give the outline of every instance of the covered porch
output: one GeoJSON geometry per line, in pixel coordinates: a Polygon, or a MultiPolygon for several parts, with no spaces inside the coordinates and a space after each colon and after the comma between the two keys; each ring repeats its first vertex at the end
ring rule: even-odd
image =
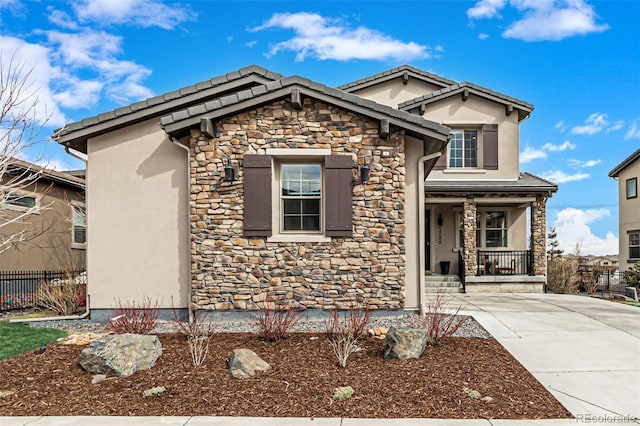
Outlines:
{"type": "Polygon", "coordinates": [[[523,173],[517,181],[467,181],[463,182],[443,181],[427,181],[425,200],[426,227],[425,232],[425,270],[428,275],[447,277],[458,275],[461,292],[544,292],[546,281],[546,201],[558,187],[535,176],[523,173]]]}

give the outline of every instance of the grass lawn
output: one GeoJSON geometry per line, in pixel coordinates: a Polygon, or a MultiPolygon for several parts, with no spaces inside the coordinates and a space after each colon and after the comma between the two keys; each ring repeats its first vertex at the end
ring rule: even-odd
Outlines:
{"type": "Polygon", "coordinates": [[[55,341],[59,338],[67,335],[67,331],[47,328],[32,328],[26,324],[10,323],[7,319],[0,322],[0,362],[20,354],[26,352],[39,348],[41,343],[47,344],[55,341]]]}

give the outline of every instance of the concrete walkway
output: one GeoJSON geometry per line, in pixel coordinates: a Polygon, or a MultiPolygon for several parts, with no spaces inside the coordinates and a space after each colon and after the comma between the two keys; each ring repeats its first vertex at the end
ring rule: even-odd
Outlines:
{"type": "Polygon", "coordinates": [[[251,425],[262,426],[456,426],[500,426],[531,425],[569,426],[577,423],[602,424],[640,424],[640,308],[579,296],[540,294],[514,294],[472,295],[461,294],[454,296],[450,307],[462,306],[463,312],[472,315],[574,415],[577,419],[527,421],[511,420],[384,419],[315,418],[186,417],[0,417],[0,426],[35,425],[39,426],[86,425],[126,425],[144,426],[148,425],[229,426],[251,425]]]}

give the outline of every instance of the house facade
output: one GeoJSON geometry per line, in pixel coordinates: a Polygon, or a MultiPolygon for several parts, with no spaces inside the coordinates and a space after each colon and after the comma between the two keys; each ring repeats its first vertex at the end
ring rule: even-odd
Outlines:
{"type": "MultiPolygon", "coordinates": [[[[546,201],[557,189],[556,185],[528,173],[519,171],[519,126],[535,108],[526,102],[471,83],[458,83],[409,66],[398,68],[342,86],[343,90],[407,111],[451,128],[452,139],[426,181],[424,209],[424,268],[426,272],[457,274],[465,291],[543,292],[546,281],[546,201]]],[[[448,280],[430,277],[427,284],[441,290],[448,280]]]]}
{"type": "Polygon", "coordinates": [[[0,205],[1,241],[6,249],[0,253],[0,271],[80,270],[85,268],[86,236],[85,209],[85,188],[84,179],[61,172],[50,170],[22,160],[10,159],[0,181],[0,196],[4,200],[0,205]],[[15,185],[16,179],[24,184],[15,185]]]}
{"type": "MultiPolygon", "coordinates": [[[[506,97],[499,102],[473,94],[468,105],[479,104],[457,121],[434,112],[460,100],[452,97],[442,105],[434,101],[431,116],[409,102],[457,83],[406,66],[335,89],[298,77],[285,77],[254,66],[69,125],[55,134],[60,143],[87,154],[88,226],[91,245],[87,258],[92,308],[97,318],[110,312],[116,300],[157,299],[162,306],[199,310],[243,312],[264,307],[268,303],[303,306],[312,310],[346,306],[356,301],[386,310],[423,308],[425,277],[436,263],[461,255],[465,283],[478,274],[475,220],[462,221],[463,246],[454,246],[456,232],[452,231],[441,240],[435,225],[454,229],[459,211],[465,216],[495,205],[510,211],[506,219],[509,245],[499,248],[527,250],[524,209],[532,207],[536,233],[541,226],[541,247],[544,255],[544,202],[556,187],[533,176],[517,173],[518,125],[533,107],[506,97]],[[429,187],[429,179],[440,158],[449,154],[449,139],[457,137],[450,124],[472,124],[479,132],[484,124],[496,124],[501,142],[493,156],[505,170],[486,173],[484,181],[512,185],[509,193],[496,188],[494,204],[478,203],[482,189],[453,188],[443,197],[429,187]],[[434,234],[443,245],[451,241],[451,249],[433,248],[434,234]]],[[[531,256],[534,267],[521,274],[544,283],[544,267],[531,256]]],[[[457,263],[448,275],[457,273],[457,263]]]]}
{"type": "Polygon", "coordinates": [[[638,196],[638,179],[640,176],[640,148],[615,167],[609,172],[609,176],[618,181],[619,225],[619,256],[618,256],[620,271],[623,272],[630,268],[640,260],[640,199],[638,196]]]}

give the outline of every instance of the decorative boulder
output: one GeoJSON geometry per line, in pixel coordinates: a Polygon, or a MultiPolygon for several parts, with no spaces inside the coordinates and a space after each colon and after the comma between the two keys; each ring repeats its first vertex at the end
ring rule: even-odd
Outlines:
{"type": "Polygon", "coordinates": [[[384,358],[395,358],[400,359],[419,358],[422,354],[428,342],[428,335],[426,330],[415,328],[399,328],[391,327],[386,335],[384,342],[384,358]]]}
{"type": "Polygon", "coordinates": [[[151,368],[162,354],[162,346],[156,335],[121,334],[102,337],[92,341],[82,352],[80,365],[87,371],[108,376],[129,376],[137,371],[151,368]]]}
{"type": "Polygon", "coordinates": [[[269,369],[270,365],[262,359],[258,357],[256,353],[248,349],[237,349],[233,351],[229,360],[229,369],[233,378],[247,378],[255,376],[256,371],[265,371],[269,369]]]}

